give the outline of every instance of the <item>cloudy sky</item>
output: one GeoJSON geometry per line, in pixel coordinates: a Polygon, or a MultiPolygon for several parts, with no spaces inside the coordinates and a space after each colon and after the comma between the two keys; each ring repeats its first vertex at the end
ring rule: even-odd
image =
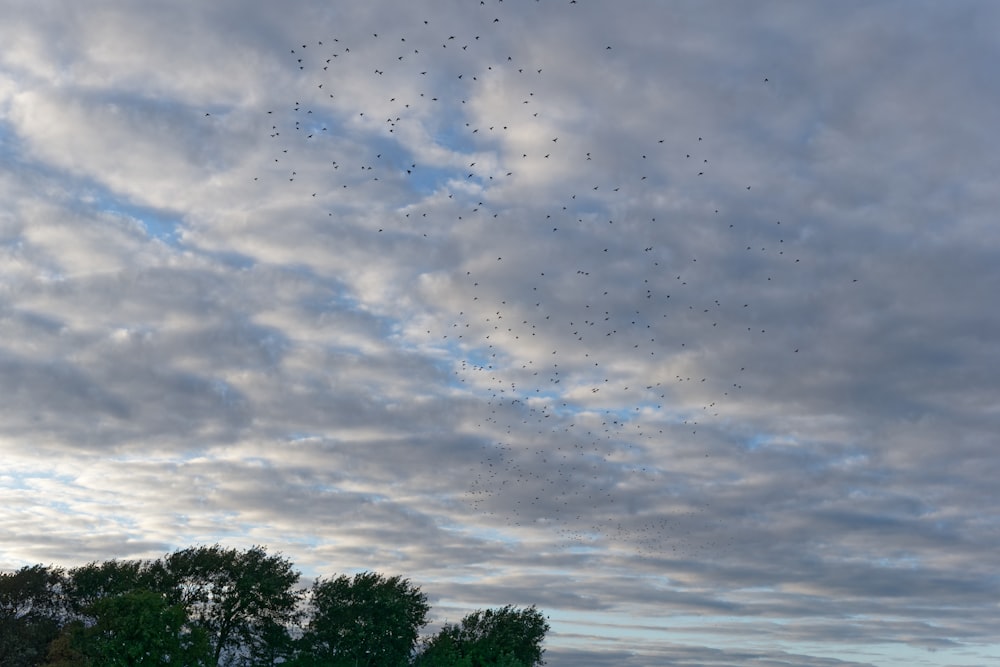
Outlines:
{"type": "Polygon", "coordinates": [[[535,604],[551,616],[547,658],[552,667],[987,665],[1000,656],[999,479],[1000,189],[999,8],[991,2],[682,2],[570,0],[273,1],[0,0],[0,545],[0,567],[150,557],[195,544],[264,545],[291,558],[307,577],[370,570],[407,576],[429,595],[436,624],[488,606],[535,604]]]}

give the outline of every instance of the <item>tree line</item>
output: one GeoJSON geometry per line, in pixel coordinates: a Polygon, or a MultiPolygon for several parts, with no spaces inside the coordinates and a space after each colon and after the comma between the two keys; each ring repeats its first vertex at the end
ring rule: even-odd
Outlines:
{"type": "Polygon", "coordinates": [[[186,548],[154,560],[111,560],[70,568],[36,565],[0,575],[0,665],[7,667],[124,667],[154,665],[161,667],[481,667],[536,667],[544,664],[542,643],[549,626],[537,608],[502,607],[476,611],[454,624],[445,624],[436,634],[420,637],[430,609],[426,595],[406,578],[370,572],[316,579],[309,588],[298,587],[300,575],[289,560],[257,546],[242,551],[217,545],[186,548]]]}

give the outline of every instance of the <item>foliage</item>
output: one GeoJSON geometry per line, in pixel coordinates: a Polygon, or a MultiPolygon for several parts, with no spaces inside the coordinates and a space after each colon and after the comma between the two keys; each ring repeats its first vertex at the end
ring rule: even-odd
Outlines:
{"type": "Polygon", "coordinates": [[[153,591],[170,596],[175,587],[160,561],[136,560],[110,560],[100,563],[94,562],[69,570],[65,583],[67,602],[71,611],[78,615],[86,615],[86,611],[102,599],[140,590],[153,591]]]}
{"type": "Polygon", "coordinates": [[[407,580],[398,576],[389,577],[366,571],[351,578],[344,575],[331,579],[317,579],[311,590],[310,618],[301,641],[302,651],[299,661],[300,665],[362,665],[370,667],[394,667],[407,664],[417,642],[419,629],[425,625],[429,607],[424,594],[407,580]]]}
{"type": "Polygon", "coordinates": [[[509,605],[502,608],[476,611],[464,617],[460,623],[445,625],[438,634],[427,641],[416,663],[421,667],[482,667],[486,666],[533,667],[544,664],[541,644],[549,627],[543,615],[534,606],[524,609],[518,609],[509,605]]]}
{"type": "Polygon", "coordinates": [[[418,632],[426,625],[429,608],[426,595],[407,579],[370,572],[317,579],[309,590],[295,588],[300,576],[290,561],[279,555],[268,555],[261,546],[239,551],[216,546],[186,548],[156,560],[115,560],[95,562],[68,570],[38,565],[0,574],[0,664],[4,667],[115,667],[154,665],[168,667],[404,667],[537,667],[543,664],[541,643],[549,627],[538,610],[507,607],[474,612],[425,641],[417,655],[418,632]]]}
{"type": "Polygon", "coordinates": [[[166,570],[178,587],[180,598],[195,624],[204,629],[212,647],[214,664],[250,666],[273,664],[290,653],[292,646],[290,630],[299,620],[299,608],[302,592],[294,588],[301,575],[294,570],[291,562],[279,555],[271,556],[260,546],[241,551],[216,546],[191,548],[172,553],[166,557],[166,570]]]}
{"type": "Polygon", "coordinates": [[[47,657],[44,667],[92,667],[92,661],[79,649],[80,638],[85,629],[83,622],[75,619],[63,626],[58,635],[51,643],[48,648],[47,657]]]}
{"type": "Polygon", "coordinates": [[[48,645],[59,635],[63,612],[63,599],[61,593],[63,572],[59,569],[37,565],[24,568],[12,573],[0,573],[0,665],[7,667],[27,667],[38,664],[46,655],[48,645]]]}
{"type": "Polygon", "coordinates": [[[138,590],[99,599],[86,610],[94,620],[93,626],[74,626],[68,634],[69,664],[91,664],[103,667],[129,667],[149,665],[168,667],[202,667],[210,664],[211,654],[205,631],[190,625],[184,607],[178,604],[171,605],[161,593],[144,590],[138,590]]]}

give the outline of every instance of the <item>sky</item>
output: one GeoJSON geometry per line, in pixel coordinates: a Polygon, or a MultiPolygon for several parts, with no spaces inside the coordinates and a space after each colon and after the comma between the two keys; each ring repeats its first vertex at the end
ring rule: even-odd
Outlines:
{"type": "Polygon", "coordinates": [[[295,1],[0,0],[0,556],[0,568],[159,556],[191,545],[264,546],[291,559],[307,578],[368,570],[407,577],[428,595],[434,628],[479,608],[536,605],[551,618],[545,657],[552,667],[642,667],[655,665],[860,667],[989,665],[1000,657],[1000,537],[999,226],[1000,6],[991,2],[781,2],[537,0],[295,1]]]}

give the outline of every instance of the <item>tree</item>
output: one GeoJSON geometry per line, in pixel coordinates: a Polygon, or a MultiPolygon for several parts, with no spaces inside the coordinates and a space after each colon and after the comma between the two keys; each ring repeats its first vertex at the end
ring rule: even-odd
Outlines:
{"type": "Polygon", "coordinates": [[[140,590],[155,591],[176,600],[176,585],[165,570],[160,560],[113,560],[100,563],[94,562],[69,570],[66,580],[66,595],[69,609],[78,616],[86,615],[86,610],[102,599],[140,590]]]}
{"type": "Polygon", "coordinates": [[[92,663],[79,648],[81,634],[85,631],[85,626],[82,621],[74,620],[63,626],[58,635],[51,643],[47,652],[47,659],[43,667],[92,667],[92,663]]]}
{"type": "Polygon", "coordinates": [[[518,609],[510,606],[474,612],[425,641],[420,654],[414,655],[419,631],[426,625],[427,597],[407,579],[370,572],[316,580],[305,599],[306,590],[295,588],[300,577],[290,561],[256,546],[243,551],[216,546],[182,549],[157,560],[114,560],[90,563],[67,571],[39,565],[0,575],[0,667],[143,667],[149,665],[168,667],[376,667],[538,667],[543,665],[541,644],[549,627],[536,608],[518,609]]]}
{"type": "Polygon", "coordinates": [[[183,549],[167,556],[165,566],[172,580],[176,582],[180,600],[187,610],[193,622],[207,632],[215,665],[269,666],[290,653],[293,644],[290,630],[300,619],[299,603],[303,592],[294,588],[301,574],[293,570],[292,562],[279,555],[269,556],[263,547],[256,546],[244,551],[215,546],[183,549]]]}
{"type": "Polygon", "coordinates": [[[480,610],[465,616],[459,624],[447,624],[434,636],[426,642],[416,664],[422,667],[536,667],[544,664],[542,657],[544,650],[541,645],[549,626],[544,617],[534,606],[524,609],[518,609],[509,605],[499,609],[480,610]]]}
{"type": "Polygon", "coordinates": [[[401,576],[388,577],[372,572],[363,572],[351,578],[345,575],[330,579],[318,579],[311,588],[310,617],[300,644],[302,649],[298,665],[343,665],[353,667],[396,667],[407,664],[416,645],[420,628],[424,627],[429,608],[425,594],[401,576]]]}
{"type": "Polygon", "coordinates": [[[70,658],[62,663],[98,665],[102,667],[137,667],[151,665],[166,667],[203,667],[209,665],[212,657],[206,634],[202,628],[190,626],[186,610],[179,604],[170,604],[163,594],[146,590],[139,590],[101,598],[87,608],[87,614],[95,620],[91,626],[79,624],[69,628],[67,643],[59,649],[70,658]]]}
{"type": "Polygon", "coordinates": [[[62,593],[63,573],[61,569],[37,565],[23,568],[13,573],[0,573],[0,665],[7,667],[27,667],[39,664],[46,655],[48,646],[58,635],[64,614],[62,593]]]}

